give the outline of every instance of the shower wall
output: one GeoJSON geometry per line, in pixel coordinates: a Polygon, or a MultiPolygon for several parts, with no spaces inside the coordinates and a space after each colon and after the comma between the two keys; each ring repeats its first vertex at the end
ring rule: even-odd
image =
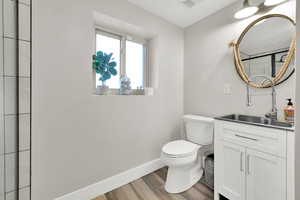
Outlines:
{"type": "Polygon", "coordinates": [[[0,46],[0,119],[0,200],[30,200],[31,172],[31,106],[31,15],[31,0],[0,0],[0,31],[1,35],[0,46]]]}

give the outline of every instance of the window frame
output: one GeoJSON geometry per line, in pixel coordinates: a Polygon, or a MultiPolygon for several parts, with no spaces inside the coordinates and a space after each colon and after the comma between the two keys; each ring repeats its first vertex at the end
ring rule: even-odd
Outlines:
{"type": "MultiPolygon", "coordinates": [[[[95,26],[94,31],[95,29],[94,40],[94,52],[98,51],[97,50],[96,48],[97,42],[97,35],[99,34],[117,39],[120,39],[120,70],[119,68],[120,73],[120,77],[122,77],[126,76],[126,41],[129,41],[137,43],[143,45],[143,55],[144,59],[143,68],[143,84],[142,89],[149,87],[150,81],[149,83],[150,78],[149,59],[149,43],[148,41],[137,36],[135,36],[131,34],[122,33],[118,32],[105,28],[99,26],[95,26]]],[[[114,95],[118,94],[119,88],[109,88],[110,94],[114,94],[114,95]]],[[[93,80],[94,89],[95,91],[97,86],[96,83],[97,83],[96,78],[96,73],[94,69],[93,71],[93,75],[94,79],[93,80]]],[[[132,88],[133,93],[131,94],[136,96],[137,92],[137,88],[132,88]]]]}

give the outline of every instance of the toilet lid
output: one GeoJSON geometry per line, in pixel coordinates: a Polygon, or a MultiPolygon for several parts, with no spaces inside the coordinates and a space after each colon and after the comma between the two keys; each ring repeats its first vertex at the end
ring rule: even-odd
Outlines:
{"type": "Polygon", "coordinates": [[[164,153],[173,157],[181,157],[190,155],[194,153],[198,150],[200,146],[196,144],[183,140],[178,140],[171,142],[163,146],[162,150],[163,152],[164,153]]]}

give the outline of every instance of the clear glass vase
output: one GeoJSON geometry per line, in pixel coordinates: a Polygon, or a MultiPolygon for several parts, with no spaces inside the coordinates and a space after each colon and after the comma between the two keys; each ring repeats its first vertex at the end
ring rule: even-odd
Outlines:
{"type": "Polygon", "coordinates": [[[96,94],[100,95],[104,95],[108,93],[109,87],[107,86],[105,80],[104,82],[103,80],[102,85],[97,86],[96,90],[96,94]]]}

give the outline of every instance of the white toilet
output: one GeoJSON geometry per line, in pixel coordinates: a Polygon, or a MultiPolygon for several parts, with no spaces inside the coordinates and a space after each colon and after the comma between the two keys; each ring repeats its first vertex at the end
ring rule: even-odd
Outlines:
{"type": "Polygon", "coordinates": [[[184,118],[186,134],[186,140],[179,140],[173,141],[163,146],[161,156],[162,161],[168,166],[168,171],[167,178],[165,186],[165,190],[170,193],[180,193],[187,190],[199,181],[203,174],[202,163],[202,158],[201,154],[202,150],[206,151],[206,148],[213,143],[213,135],[214,119],[195,115],[185,115],[184,118]]]}

